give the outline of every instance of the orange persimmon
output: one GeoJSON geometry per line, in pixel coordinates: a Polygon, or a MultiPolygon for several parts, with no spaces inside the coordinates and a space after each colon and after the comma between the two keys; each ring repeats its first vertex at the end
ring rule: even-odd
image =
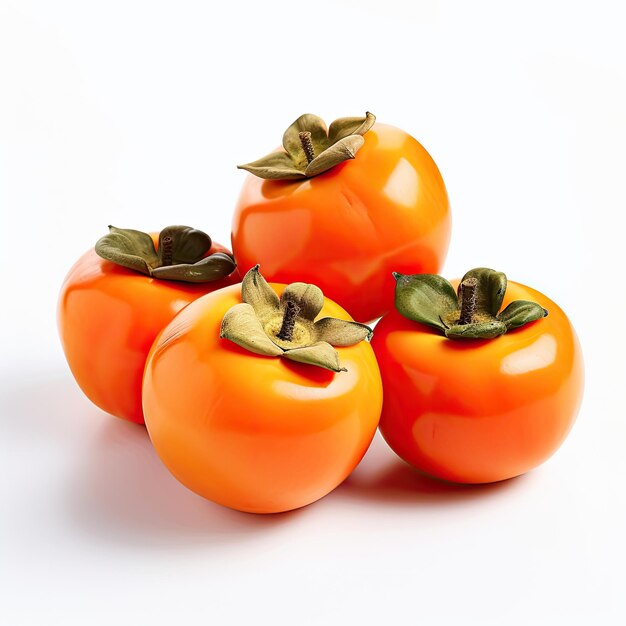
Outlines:
{"type": "Polygon", "coordinates": [[[143,387],[143,403],[147,429],[160,459],[178,480],[192,490],[210,500],[238,510],[259,513],[274,513],[302,507],[326,495],[346,478],[366,452],[378,425],[382,400],[382,387],[375,357],[370,344],[361,340],[371,334],[369,327],[351,321],[349,315],[310,284],[268,285],[254,267],[241,283],[201,297],[179,313],[157,338],[147,362],[143,387]]]}
{"type": "Polygon", "coordinates": [[[393,270],[408,273],[437,272],[442,266],[448,246],[451,225],[448,197],[442,177],[434,161],[422,145],[410,135],[396,127],[374,123],[374,116],[368,113],[365,118],[340,118],[328,127],[315,115],[303,115],[287,129],[283,138],[284,149],[241,167],[251,172],[244,182],[232,221],[232,248],[242,274],[259,262],[268,280],[283,282],[301,280],[317,284],[327,296],[343,306],[354,319],[366,322],[381,316],[393,306],[393,270]]]}
{"type": "Polygon", "coordinates": [[[104,259],[92,248],[83,255],[70,270],[62,286],[58,304],[58,326],[63,349],[72,373],[85,395],[101,409],[117,417],[143,424],[141,401],[141,381],[147,355],[156,336],[181,309],[200,296],[240,280],[229,251],[199,231],[185,227],[168,227],[159,234],[150,235],[136,231],[114,229],[97,243],[98,251],[108,257],[104,259]],[[174,257],[163,265],[159,256],[169,246],[174,257]],[[211,282],[185,282],[205,279],[211,282]]]}
{"type": "Polygon", "coordinates": [[[550,457],[564,440],[574,422],[583,393],[583,359],[575,332],[565,313],[551,300],[531,287],[507,281],[503,274],[480,268],[468,273],[460,283],[458,305],[453,285],[437,276],[397,276],[396,309],[384,317],[377,326],[372,344],[379,362],[384,389],[384,405],[379,429],[390,447],[408,463],[433,476],[460,483],[482,483],[502,480],[525,473],[550,457]]]}

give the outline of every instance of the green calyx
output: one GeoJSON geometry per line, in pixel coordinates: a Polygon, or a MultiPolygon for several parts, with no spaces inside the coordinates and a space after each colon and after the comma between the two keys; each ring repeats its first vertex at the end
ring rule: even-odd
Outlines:
{"type": "Polygon", "coordinates": [[[238,167],[264,179],[279,179],[290,180],[310,178],[316,176],[349,159],[354,159],[357,152],[364,143],[363,135],[373,126],[376,117],[368,111],[364,117],[350,117],[337,119],[327,128],[323,120],[314,114],[304,114],[288,127],[283,136],[284,151],[273,152],[260,159],[238,167]]]}
{"type": "Polygon", "coordinates": [[[266,356],[286,358],[298,362],[317,366],[337,372],[346,371],[340,364],[338,352],[332,346],[349,346],[371,337],[372,331],[368,326],[359,323],[327,317],[315,321],[324,303],[324,297],[320,289],[314,285],[302,283],[293,283],[287,286],[279,298],[260,273],[258,265],[245,274],[242,283],[242,303],[233,306],[226,313],[221,323],[220,338],[229,340],[254,353],[266,356]]]}
{"type": "Polygon", "coordinates": [[[156,250],[151,235],[140,231],[109,226],[109,233],[97,241],[95,251],[100,257],[124,267],[147,275],[154,278],[195,283],[210,282],[227,276],[235,270],[236,264],[230,255],[219,252],[206,256],[212,245],[211,238],[204,232],[185,226],[168,226],[160,232],[156,250]]]}
{"type": "Polygon", "coordinates": [[[476,268],[466,273],[461,282],[457,293],[449,282],[441,276],[428,274],[405,275],[394,273],[396,279],[395,302],[396,310],[406,318],[435,328],[450,339],[490,339],[548,315],[548,311],[535,302],[518,300],[510,303],[504,310],[500,311],[507,286],[507,280],[504,273],[485,268],[476,268]]]}

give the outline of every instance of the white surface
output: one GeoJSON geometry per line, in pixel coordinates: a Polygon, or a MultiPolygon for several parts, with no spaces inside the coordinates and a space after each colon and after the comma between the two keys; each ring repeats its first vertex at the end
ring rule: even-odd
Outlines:
{"type": "Polygon", "coordinates": [[[223,3],[217,15],[206,2],[42,2],[0,0],[0,202],[4,225],[0,455],[0,623],[5,624],[140,624],[144,623],[285,624],[419,623],[488,625],[625,623],[626,429],[624,422],[624,233],[626,152],[626,59],[621,2],[417,2],[346,0],[333,3],[223,3]],[[579,332],[586,356],[587,390],[579,420],[565,445],[548,463],[523,478],[488,487],[445,487],[414,476],[379,439],[351,478],[328,497],[300,512],[261,518],[225,510],[186,491],[160,465],[143,430],[104,415],[81,396],[64,363],[56,337],[54,310],[59,285],[70,264],[103,233],[107,223],[153,230],[172,222],[196,224],[227,244],[231,211],[244,175],[233,167],[275,147],[286,124],[305,110],[330,119],[367,110],[417,136],[440,164],[453,203],[454,235],[444,274],[452,278],[472,266],[491,265],[551,296],[568,312],[579,332]]]}

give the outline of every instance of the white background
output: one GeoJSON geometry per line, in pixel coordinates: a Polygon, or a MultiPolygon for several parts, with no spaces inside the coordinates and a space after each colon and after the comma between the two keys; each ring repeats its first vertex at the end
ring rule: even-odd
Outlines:
{"type": "Polygon", "coordinates": [[[365,0],[233,3],[187,2],[0,0],[0,176],[2,299],[2,397],[0,401],[0,623],[5,624],[140,624],[157,622],[219,624],[481,624],[625,624],[626,495],[624,217],[626,210],[626,50],[621,2],[496,2],[365,0]],[[544,466],[519,479],[484,487],[449,487],[415,476],[378,438],[353,476],[324,500],[294,513],[265,517],[240,514],[206,502],[179,485],[157,460],[144,430],[105,415],[83,398],[67,370],[56,335],[55,302],[64,274],[76,258],[103,234],[108,223],[154,231],[170,223],[190,223],[228,244],[232,209],[245,174],[234,168],[276,147],[285,127],[302,112],[314,112],[329,120],[367,110],[415,135],[433,155],[445,177],[453,208],[453,239],[443,274],[453,278],[473,266],[489,265],[548,294],[567,311],[579,332],[586,358],[587,390],[578,422],[562,449],[544,466]]]}

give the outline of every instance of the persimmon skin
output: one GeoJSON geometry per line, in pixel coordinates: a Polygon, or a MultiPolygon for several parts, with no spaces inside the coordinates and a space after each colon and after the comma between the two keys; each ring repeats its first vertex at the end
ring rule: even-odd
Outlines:
{"type": "Polygon", "coordinates": [[[582,352],[574,329],[563,311],[544,295],[529,287],[509,282],[502,308],[513,300],[530,300],[538,303],[550,312],[548,316],[491,340],[451,340],[424,325],[408,320],[394,310],[378,323],[372,344],[380,365],[384,391],[384,403],[379,430],[391,448],[408,463],[432,476],[459,483],[485,483],[503,480],[525,473],[542,463],[558,449],[574,423],[582,397],[584,381],[582,352]]]}
{"type": "Polygon", "coordinates": [[[444,261],[448,246],[451,224],[448,198],[442,177],[434,161],[418,141],[400,129],[377,123],[364,136],[365,142],[354,159],[340,164],[319,176],[301,181],[271,181],[250,175],[246,178],[233,216],[232,247],[242,275],[259,262],[267,279],[278,282],[302,281],[318,285],[326,295],[346,309],[354,319],[363,322],[374,320],[392,308],[394,292],[393,271],[409,274],[438,272],[444,261]]]}
{"type": "MultiPolygon", "coordinates": [[[[196,284],[156,279],[117,265],[101,258],[91,249],[84,254],[70,270],[63,283],[58,301],[57,320],[62,346],[71,371],[83,392],[98,407],[114,416],[140,424],[144,423],[141,401],[141,385],[144,366],[151,346],[158,334],[182,308],[202,295],[240,281],[237,270],[227,277],[211,283],[196,284]]],[[[223,246],[214,242],[208,253],[221,252],[231,253],[223,246]]],[[[152,235],[156,246],[159,235],[152,235]]]]}
{"type": "MultiPolygon", "coordinates": [[[[149,435],[161,460],[181,483],[207,499],[237,510],[256,513],[276,513],[305,506],[326,495],[347,477],[364,455],[376,431],[382,404],[382,388],[379,371],[372,348],[367,342],[337,349],[346,372],[335,373],[316,366],[300,364],[280,358],[257,355],[219,336],[221,320],[228,309],[241,301],[239,286],[233,286],[199,299],[184,309],[164,330],[154,344],[146,366],[143,390],[144,411],[149,435]]],[[[330,316],[350,320],[349,314],[327,298],[319,317],[330,316]]],[[[282,293],[282,286],[271,284],[278,294],[282,293]]]]}

